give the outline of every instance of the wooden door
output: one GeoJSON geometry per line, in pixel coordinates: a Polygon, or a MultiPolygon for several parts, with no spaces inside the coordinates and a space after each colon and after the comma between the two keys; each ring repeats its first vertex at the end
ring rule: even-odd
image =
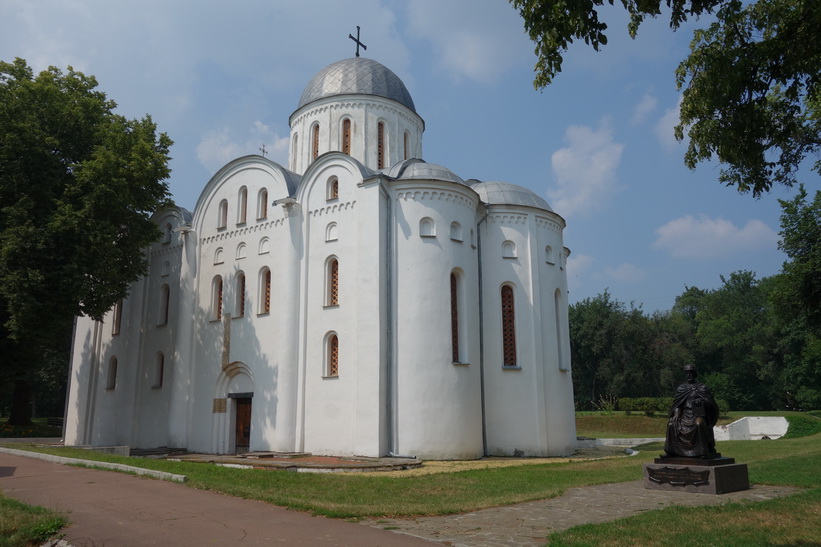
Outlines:
{"type": "Polygon", "coordinates": [[[252,398],[236,398],[236,426],[235,430],[236,438],[236,453],[242,453],[248,452],[250,448],[251,412],[252,398]]]}

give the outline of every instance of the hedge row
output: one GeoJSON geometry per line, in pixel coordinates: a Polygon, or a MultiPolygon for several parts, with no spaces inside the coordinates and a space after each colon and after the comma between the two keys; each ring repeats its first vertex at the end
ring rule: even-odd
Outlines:
{"type": "MultiPolygon", "coordinates": [[[[618,398],[618,410],[624,411],[628,413],[633,412],[643,412],[648,416],[652,416],[657,412],[665,415],[669,412],[672,405],[673,397],[640,397],[636,398],[618,398]]],[[[717,399],[716,403],[722,415],[729,411],[729,407],[725,401],[717,399]]]]}
{"type": "Polygon", "coordinates": [[[672,397],[640,397],[636,398],[619,398],[618,405],[619,410],[630,412],[643,412],[650,417],[656,412],[667,414],[672,406],[672,397]]]}

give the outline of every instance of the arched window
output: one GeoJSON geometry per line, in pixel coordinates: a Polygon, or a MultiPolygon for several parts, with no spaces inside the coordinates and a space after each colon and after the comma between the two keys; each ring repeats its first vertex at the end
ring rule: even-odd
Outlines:
{"type": "Polygon", "coordinates": [[[118,365],[118,361],[116,356],[112,356],[109,361],[107,373],[106,384],[106,390],[114,390],[116,386],[117,369],[118,365]]]}
{"type": "Polygon", "coordinates": [[[515,243],[512,241],[508,240],[502,243],[502,254],[503,258],[517,258],[515,243]]]}
{"type": "Polygon", "coordinates": [[[218,219],[217,225],[218,229],[223,229],[227,227],[228,208],[228,204],[227,200],[222,200],[219,205],[218,212],[218,219]]]}
{"type": "Polygon", "coordinates": [[[265,267],[260,270],[259,281],[259,314],[266,314],[270,313],[271,305],[271,272],[269,268],[265,267]]]}
{"type": "Polygon", "coordinates": [[[260,240],[259,245],[258,254],[267,254],[269,251],[269,239],[268,237],[264,237],[260,240]]]}
{"type": "Polygon", "coordinates": [[[257,201],[257,220],[267,219],[268,207],[268,194],[267,189],[264,188],[259,191],[257,201]]]}
{"type": "Polygon", "coordinates": [[[218,248],[215,252],[214,259],[214,264],[222,264],[224,261],[223,254],[223,250],[222,248],[218,248]]]}
{"type": "Polygon", "coordinates": [[[351,143],[351,120],[347,118],[343,120],[342,129],[342,152],[346,154],[350,155],[351,143]]]}
{"type": "Polygon", "coordinates": [[[247,200],[248,194],[247,187],[244,186],[240,188],[238,195],[238,201],[237,224],[244,224],[247,219],[247,200]]]}
{"type": "Polygon", "coordinates": [[[338,239],[338,226],[336,222],[330,222],[326,228],[326,242],[335,241],[338,239]]]}
{"type": "Polygon", "coordinates": [[[409,159],[410,153],[410,141],[409,143],[410,137],[408,131],[404,132],[403,147],[403,159],[405,160],[409,159]]]}
{"type": "Polygon", "coordinates": [[[315,124],[312,128],[312,149],[311,156],[314,161],[319,155],[319,125],[315,124]]]}
{"type": "Polygon", "coordinates": [[[162,277],[166,277],[170,275],[171,269],[170,261],[165,261],[161,269],[161,275],[162,277]]]}
{"type": "Polygon", "coordinates": [[[452,355],[452,363],[460,363],[459,340],[459,318],[458,309],[459,305],[458,296],[458,277],[455,271],[450,274],[450,288],[451,310],[451,333],[452,355]]]}
{"type": "Polygon", "coordinates": [[[377,125],[377,168],[381,169],[385,167],[385,128],[383,122],[379,122],[377,125]]]}
{"type": "Polygon", "coordinates": [[[297,161],[298,147],[297,149],[298,143],[298,133],[294,133],[290,156],[290,167],[291,171],[297,171],[297,161]]]}
{"type": "Polygon", "coordinates": [[[433,220],[429,217],[425,217],[420,220],[419,228],[421,237],[435,237],[435,225],[433,220]]]}
{"type": "Polygon", "coordinates": [[[244,242],[240,242],[237,247],[235,257],[237,259],[242,259],[246,257],[246,245],[244,242]]]}
{"type": "Polygon", "coordinates": [[[157,352],[155,358],[153,376],[151,388],[154,389],[158,389],[162,388],[163,384],[164,370],[164,354],[161,352],[157,352]]]}
{"type": "Polygon", "coordinates": [[[246,290],[246,278],[244,272],[238,272],[236,279],[236,311],[235,313],[237,317],[243,317],[245,314],[246,290]]]}
{"type": "Polygon", "coordinates": [[[455,241],[459,241],[459,242],[463,241],[462,228],[459,222],[452,222],[450,226],[450,239],[455,241]]]}
{"type": "Polygon", "coordinates": [[[326,306],[339,306],[339,262],[337,258],[333,257],[327,261],[326,284],[326,306]]]}
{"type": "Polygon", "coordinates": [[[211,320],[216,321],[221,320],[222,316],[223,294],[223,279],[218,275],[213,278],[212,285],[211,312],[211,320]]]}
{"type": "Polygon", "coordinates": [[[166,223],[164,227],[163,240],[163,244],[168,244],[171,242],[172,232],[172,226],[170,223],[166,223]]]}
{"type": "Polygon", "coordinates": [[[512,287],[508,285],[504,285],[501,289],[501,305],[502,327],[503,357],[503,365],[506,367],[517,367],[516,348],[515,310],[514,303],[514,292],[512,287]]]}
{"type": "Polygon", "coordinates": [[[334,332],[327,337],[327,343],[326,376],[331,377],[338,377],[339,373],[339,344],[338,337],[334,332]]]}
{"type": "Polygon", "coordinates": [[[339,195],[339,185],[338,178],[334,176],[329,179],[327,183],[326,192],[326,199],[331,200],[338,199],[339,195]]]}
{"type": "Polygon", "coordinates": [[[157,321],[157,325],[160,326],[167,325],[169,316],[170,292],[169,284],[164,284],[161,286],[160,293],[157,321]]]}
{"type": "Polygon", "coordinates": [[[123,301],[119,300],[115,305],[113,309],[112,320],[112,335],[119,335],[121,330],[122,315],[123,301]]]}

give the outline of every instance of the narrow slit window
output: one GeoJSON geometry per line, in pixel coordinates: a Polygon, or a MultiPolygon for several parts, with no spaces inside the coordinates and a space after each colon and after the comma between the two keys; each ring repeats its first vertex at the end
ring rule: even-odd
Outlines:
{"type": "Polygon", "coordinates": [[[409,159],[410,150],[409,137],[409,133],[405,131],[404,135],[403,144],[403,159],[405,160],[409,159]]]}
{"type": "Polygon", "coordinates": [[[512,287],[505,285],[501,290],[502,339],[503,343],[503,365],[506,367],[517,367],[516,348],[515,315],[514,298],[514,293],[512,287]]]}
{"type": "Polygon", "coordinates": [[[266,314],[270,313],[271,307],[271,291],[272,277],[270,268],[265,267],[260,271],[259,280],[259,314],[266,314]]]}
{"type": "Polygon", "coordinates": [[[343,121],[342,132],[342,152],[350,156],[351,146],[351,121],[348,117],[343,121]]]}
{"type": "Polygon", "coordinates": [[[259,220],[266,219],[268,215],[268,194],[267,189],[261,189],[258,194],[257,207],[257,219],[259,220]]]}
{"type": "Polygon", "coordinates": [[[339,375],[339,345],[338,336],[335,334],[331,334],[328,339],[328,353],[327,376],[336,377],[339,375]]]}
{"type": "Polygon", "coordinates": [[[270,313],[271,305],[271,272],[268,268],[265,273],[264,280],[264,305],[263,307],[264,313],[270,313]]]}
{"type": "Polygon", "coordinates": [[[237,300],[237,306],[236,313],[237,317],[243,317],[245,314],[246,286],[246,279],[244,273],[240,272],[237,276],[237,284],[236,288],[237,300]]]}
{"type": "Polygon", "coordinates": [[[339,305],[339,263],[338,259],[334,258],[328,262],[327,275],[327,306],[335,306],[339,305]]]}
{"type": "Polygon", "coordinates": [[[121,300],[115,304],[113,312],[112,329],[112,335],[119,335],[121,330],[122,315],[123,301],[121,300]]]}
{"type": "Polygon", "coordinates": [[[223,290],[223,282],[221,276],[215,276],[212,283],[212,315],[211,319],[215,321],[222,319],[223,290]]]}
{"type": "Polygon", "coordinates": [[[319,154],[319,125],[314,125],[312,131],[312,159],[316,159],[319,154]]]}
{"type": "Polygon", "coordinates": [[[223,229],[227,227],[228,209],[228,204],[227,200],[222,200],[219,205],[218,212],[218,228],[223,229]]]}
{"type": "Polygon", "coordinates": [[[106,390],[114,390],[116,386],[117,371],[118,365],[118,361],[116,356],[112,356],[109,361],[106,382],[106,390]]]}
{"type": "Polygon", "coordinates": [[[158,352],[155,357],[154,372],[154,376],[152,384],[152,389],[158,389],[162,388],[163,384],[164,372],[164,355],[162,352],[158,352]]]}
{"type": "Polygon", "coordinates": [[[238,205],[237,224],[244,224],[247,219],[247,211],[248,193],[247,188],[243,186],[239,191],[238,198],[238,205]]]}
{"type": "Polygon", "coordinates": [[[459,344],[459,328],[458,305],[458,278],[455,272],[452,272],[450,276],[451,317],[451,332],[452,354],[452,363],[460,363],[459,344]]]}
{"type": "Polygon", "coordinates": [[[167,325],[169,316],[170,298],[170,289],[168,284],[163,284],[160,291],[159,314],[158,312],[157,325],[160,326],[167,325]]]}
{"type": "Polygon", "coordinates": [[[381,169],[385,167],[385,130],[383,122],[379,122],[377,126],[377,168],[381,169]]]}

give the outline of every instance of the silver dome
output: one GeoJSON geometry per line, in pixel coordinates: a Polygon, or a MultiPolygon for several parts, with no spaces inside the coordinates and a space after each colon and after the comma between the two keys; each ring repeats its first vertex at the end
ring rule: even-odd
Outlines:
{"type": "Polygon", "coordinates": [[[398,163],[384,171],[386,175],[394,179],[409,180],[435,180],[459,183],[465,185],[464,180],[447,168],[436,164],[428,163],[420,159],[409,159],[398,163]]]}
{"type": "Polygon", "coordinates": [[[549,211],[553,211],[545,200],[529,189],[519,186],[503,182],[490,181],[486,182],[478,182],[470,187],[479,194],[481,200],[485,203],[491,205],[497,204],[504,205],[515,205],[533,207],[543,209],[549,211]]]}
{"type": "Polygon", "coordinates": [[[414,104],[409,92],[399,77],[383,65],[371,59],[359,57],[354,57],[334,63],[324,68],[309,81],[302,94],[297,109],[323,98],[337,95],[356,94],[374,95],[393,100],[416,112],[414,104]]]}

